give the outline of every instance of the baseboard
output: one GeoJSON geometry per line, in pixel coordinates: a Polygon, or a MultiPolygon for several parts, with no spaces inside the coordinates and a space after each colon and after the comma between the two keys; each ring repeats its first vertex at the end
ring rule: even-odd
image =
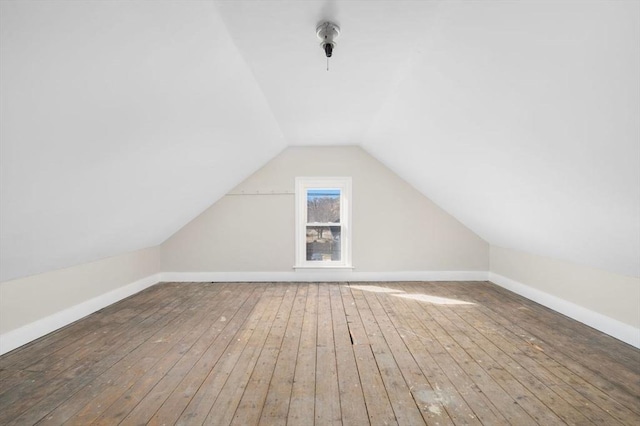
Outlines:
{"type": "Polygon", "coordinates": [[[602,332],[640,349],[640,329],[568,301],[498,274],[491,272],[489,274],[489,280],[497,285],[529,299],[587,325],[602,332]]]}
{"type": "Polygon", "coordinates": [[[329,282],[350,281],[354,282],[371,281],[484,281],[488,280],[502,287],[563,314],[636,347],[640,349],[640,329],[588,309],[493,272],[481,271],[413,271],[379,272],[329,271],[314,270],[291,272],[168,272],[155,274],[122,287],[16,329],[0,335],[0,355],[6,353],[80,319],[107,306],[161,282],[329,282]]]}
{"type": "Polygon", "coordinates": [[[107,306],[161,282],[161,274],[155,274],[119,288],[76,305],[26,325],[19,328],[0,335],[0,355],[6,353],[56,330],[78,320],[107,306]]]}
{"type": "Polygon", "coordinates": [[[162,274],[162,281],[167,282],[335,282],[352,281],[356,282],[367,281],[486,281],[488,277],[488,271],[408,271],[386,272],[359,272],[348,270],[326,270],[316,269],[314,270],[302,270],[287,272],[166,272],[162,274]]]}

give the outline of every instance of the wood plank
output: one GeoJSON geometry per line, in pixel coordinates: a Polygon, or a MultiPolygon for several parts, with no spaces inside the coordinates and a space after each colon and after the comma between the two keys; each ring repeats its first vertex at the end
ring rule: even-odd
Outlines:
{"type": "MultiPolygon", "coordinates": [[[[89,386],[89,392],[80,392],[75,398],[71,398],[55,410],[52,416],[48,416],[45,422],[51,417],[51,424],[58,424],[55,417],[62,417],[73,411],[72,416],[68,422],[75,424],[86,424],[97,421],[100,415],[107,411],[120,396],[135,386],[142,386],[149,381],[150,371],[158,371],[167,361],[161,362],[173,351],[178,351],[181,335],[181,327],[193,327],[198,319],[192,316],[190,308],[203,300],[203,289],[198,289],[197,298],[191,299],[184,310],[169,323],[131,351],[110,369],[97,378],[89,386]],[[124,374],[117,374],[122,370],[124,374]],[[90,396],[88,402],[86,396],[90,396]]],[[[120,411],[123,416],[127,409],[126,403],[120,411]]]]}
{"type": "MultiPolygon", "coordinates": [[[[502,337],[499,328],[491,327],[492,321],[482,313],[483,307],[479,306],[474,309],[461,312],[448,312],[450,320],[455,323],[464,320],[470,327],[466,329],[469,337],[480,344],[491,357],[503,368],[508,371],[547,407],[541,411],[550,410],[562,419],[562,422],[569,424],[587,424],[591,422],[584,414],[569,402],[573,399],[565,392],[558,392],[558,379],[543,367],[530,358],[517,347],[523,342],[516,340],[514,344],[502,337]]],[[[605,423],[616,424],[615,420],[606,415],[610,418],[606,421],[602,418],[598,419],[598,423],[605,423]]]]}
{"type": "Polygon", "coordinates": [[[265,425],[286,424],[296,367],[306,303],[309,287],[305,284],[297,284],[298,288],[281,346],[268,390],[264,405],[262,409],[259,424],[265,425]]]}
{"type": "Polygon", "coordinates": [[[403,283],[335,283],[162,284],[155,286],[1,357],[0,366],[0,424],[238,424],[441,424],[640,424],[640,351],[487,282],[403,283]],[[466,300],[470,305],[451,304],[466,300]]]}
{"type": "MultiPolygon", "coordinates": [[[[468,352],[459,342],[464,340],[464,335],[457,329],[438,322],[439,317],[437,308],[432,304],[419,302],[416,306],[421,313],[423,318],[428,318],[433,327],[432,332],[456,362],[469,376],[474,377],[474,385],[496,405],[500,407],[500,412],[510,424],[527,425],[538,424],[523,408],[519,406],[516,397],[507,391],[482,367],[482,363],[470,356],[468,352]]],[[[414,289],[410,284],[403,286],[410,293],[419,293],[420,289],[414,289]]]]}
{"type": "Polygon", "coordinates": [[[354,353],[362,387],[370,424],[397,425],[398,423],[387,392],[370,345],[354,345],[354,353]]]}
{"type": "MultiPolygon", "coordinates": [[[[192,329],[182,342],[178,353],[174,355],[175,363],[167,365],[168,369],[154,368],[153,375],[159,379],[147,393],[140,389],[131,389],[120,397],[120,401],[113,404],[119,407],[121,411],[129,411],[122,421],[125,424],[147,424],[151,418],[160,408],[186,372],[216,339],[241,309],[244,304],[251,300],[251,296],[258,288],[253,286],[229,284],[225,285],[216,285],[223,288],[224,297],[209,301],[203,311],[206,315],[205,319],[192,329]],[[124,406],[132,407],[132,410],[122,410],[124,406]],[[176,374],[177,370],[184,374],[176,374]]],[[[170,357],[170,353],[164,357],[170,357]]]]}
{"type": "MultiPolygon", "coordinates": [[[[9,370],[18,370],[23,369],[45,357],[45,347],[47,355],[51,355],[59,349],[84,336],[87,332],[87,328],[93,332],[97,326],[102,323],[101,311],[97,311],[91,315],[67,325],[63,327],[13,350],[5,354],[0,357],[0,371],[9,370]]],[[[118,305],[122,306],[127,303],[127,299],[124,299],[111,306],[118,305]]]]}
{"type": "Polygon", "coordinates": [[[232,421],[232,424],[241,425],[258,425],[267,394],[278,356],[287,327],[296,296],[298,286],[292,285],[287,285],[283,299],[259,358],[255,366],[232,421]]]}
{"type": "Polygon", "coordinates": [[[409,350],[400,336],[398,331],[390,320],[382,306],[379,299],[389,299],[393,293],[380,293],[363,291],[363,293],[373,316],[378,324],[380,332],[403,377],[415,404],[419,410],[425,422],[429,424],[452,425],[453,421],[448,414],[444,405],[441,400],[424,397],[430,395],[435,395],[435,391],[429,380],[423,373],[415,360],[414,356],[409,350]]]}
{"type": "Polygon", "coordinates": [[[349,285],[344,285],[340,287],[347,324],[351,339],[353,345],[368,345],[369,341],[354,299],[350,289],[349,285]]]}
{"type": "MultiPolygon", "coordinates": [[[[567,317],[558,314],[542,306],[529,302],[528,309],[519,310],[521,320],[518,325],[525,327],[528,333],[548,348],[554,348],[549,353],[560,363],[568,366],[574,374],[584,378],[619,402],[628,410],[640,415],[640,354],[629,345],[621,344],[614,352],[610,348],[617,341],[611,337],[587,327],[567,317]],[[553,328],[548,326],[554,324],[553,328]]],[[[508,294],[504,289],[495,288],[496,297],[509,298],[515,301],[522,300],[527,301],[512,293],[508,294]]],[[[513,304],[508,308],[513,310],[513,304]]]]}
{"type": "Polygon", "coordinates": [[[376,318],[371,310],[362,290],[358,290],[351,286],[351,291],[368,337],[378,369],[383,381],[398,424],[403,425],[418,425],[425,424],[421,411],[413,399],[410,388],[405,380],[399,367],[383,335],[376,318]]]}
{"type": "Polygon", "coordinates": [[[341,287],[347,287],[342,284],[333,284],[330,288],[330,302],[333,327],[337,375],[341,410],[341,419],[344,426],[356,426],[368,423],[368,416],[362,387],[358,373],[353,347],[341,294],[341,287]]]}
{"type": "Polygon", "coordinates": [[[243,327],[247,324],[254,324],[249,319],[253,313],[259,312],[261,308],[260,303],[266,287],[257,284],[255,289],[234,316],[226,322],[226,326],[212,339],[201,341],[195,351],[189,351],[173,369],[166,376],[162,387],[158,389],[164,393],[166,385],[168,392],[175,383],[178,383],[150,419],[148,424],[175,424],[178,419],[212,370],[221,361],[224,356],[232,351],[232,347],[241,337],[243,327]]]}
{"type": "Polygon", "coordinates": [[[230,424],[238,407],[272,327],[283,300],[287,284],[274,284],[274,290],[261,321],[257,325],[241,355],[223,386],[204,421],[208,425],[223,425],[230,424]]]}
{"type": "Polygon", "coordinates": [[[183,315],[183,318],[176,318],[173,323],[143,344],[138,347],[92,383],[89,388],[70,399],[60,406],[46,419],[51,421],[42,423],[59,424],[67,413],[73,413],[73,423],[90,423],[109,410],[116,403],[118,412],[123,416],[138,402],[142,384],[151,385],[172,363],[166,359],[180,360],[182,354],[191,350],[195,341],[205,335],[207,330],[216,330],[212,325],[219,318],[218,314],[229,305],[234,306],[230,285],[203,287],[204,291],[183,315]]]}
{"type": "Polygon", "coordinates": [[[318,284],[308,284],[309,288],[307,296],[300,341],[289,407],[287,423],[301,425],[314,424],[315,408],[316,353],[318,288],[318,284]]]}
{"type": "Polygon", "coordinates": [[[160,284],[136,294],[137,298],[129,297],[94,313],[80,320],[66,326],[12,351],[0,357],[0,369],[23,370],[47,358],[54,357],[59,350],[95,334],[104,334],[103,331],[108,330],[113,326],[112,318],[117,318],[120,310],[129,310],[133,306],[139,303],[140,307],[136,313],[140,318],[144,318],[169,303],[167,296],[175,291],[172,284],[160,284]]]}
{"type": "Polygon", "coordinates": [[[180,302],[171,302],[137,324],[135,335],[128,340],[124,340],[118,345],[114,345],[115,349],[102,358],[88,358],[82,359],[61,372],[53,378],[35,389],[25,387],[24,392],[6,393],[0,397],[0,423],[4,422],[6,418],[13,417],[16,424],[33,423],[43,417],[42,413],[48,409],[50,411],[97,377],[133,349],[146,340],[187,308],[186,303],[180,302]],[[39,416],[36,420],[29,421],[33,416],[39,416]]]}
{"type": "MultiPolygon", "coordinates": [[[[518,380],[522,376],[517,370],[523,368],[501,351],[483,339],[470,337],[469,334],[476,337],[470,327],[465,327],[466,323],[459,317],[452,321],[447,317],[452,316],[451,308],[441,307],[434,307],[431,312],[437,322],[448,330],[454,330],[450,334],[461,347],[500,387],[514,399],[516,404],[521,407],[537,424],[559,424],[563,421],[518,380]],[[496,358],[503,362],[498,363],[496,358]],[[517,374],[512,374],[509,370],[517,374]]],[[[460,310],[470,310],[476,308],[464,306],[456,306],[458,313],[464,315],[460,310]]]]}
{"type": "MultiPolygon", "coordinates": [[[[458,363],[447,342],[443,342],[437,337],[445,331],[439,330],[439,326],[424,310],[418,300],[396,298],[396,302],[401,304],[401,308],[405,315],[410,314],[407,318],[412,326],[406,331],[416,337],[425,348],[445,374],[447,378],[453,385],[456,392],[460,394],[472,410],[474,414],[483,424],[500,425],[507,425],[509,422],[490,398],[488,394],[484,393],[476,381],[476,376],[469,372],[458,363]]],[[[424,288],[419,290],[425,294],[431,294],[430,288],[427,284],[424,288]]],[[[399,284],[398,288],[403,289],[408,293],[412,293],[412,289],[399,284]]]]}
{"type": "MultiPolygon", "coordinates": [[[[423,325],[408,310],[401,299],[396,297],[384,297],[380,296],[378,300],[397,330],[400,337],[410,351],[425,377],[429,378],[430,388],[417,388],[411,389],[417,404],[431,404],[435,402],[441,403],[451,419],[457,424],[481,424],[478,417],[454,384],[447,376],[448,371],[459,383],[464,373],[455,366],[452,359],[446,359],[442,368],[430,351],[449,357],[441,347],[434,351],[438,344],[429,334],[428,330],[423,329],[423,325]]],[[[506,420],[494,418],[493,413],[488,411],[489,415],[483,414],[486,421],[488,415],[491,421],[486,424],[497,424],[506,420]]],[[[485,408],[484,401],[473,398],[473,394],[466,393],[466,396],[481,407],[485,408]]]]}
{"type": "Polygon", "coordinates": [[[315,398],[315,424],[332,425],[342,425],[339,387],[337,377],[336,352],[334,341],[334,332],[332,320],[331,303],[328,284],[323,283],[319,285],[318,294],[317,336],[316,341],[317,347],[315,393],[318,397],[315,398]]]}
{"type": "Polygon", "coordinates": [[[193,395],[185,409],[175,423],[181,425],[203,424],[211,408],[242,355],[252,335],[269,312],[270,300],[275,288],[271,285],[266,290],[234,339],[227,348],[225,356],[211,366],[210,370],[205,379],[193,395]]]}
{"type": "Polygon", "coordinates": [[[373,424],[398,424],[389,396],[370,345],[369,340],[352,292],[349,286],[341,286],[341,294],[346,315],[348,327],[353,341],[353,350],[359,377],[362,388],[369,420],[373,424]]]}
{"type": "MultiPolygon", "coordinates": [[[[502,289],[490,284],[487,291],[473,293],[483,304],[493,308],[498,301],[502,301],[501,314],[497,314],[495,308],[489,310],[499,325],[517,335],[528,354],[544,365],[565,383],[573,396],[579,401],[577,407],[583,406],[596,418],[600,418],[606,412],[623,423],[640,419],[640,395],[623,390],[633,387],[634,376],[622,381],[626,385],[621,385],[618,379],[604,379],[605,375],[583,366],[584,363],[591,364],[588,355],[580,360],[574,359],[575,354],[569,357],[565,352],[570,345],[566,342],[576,331],[561,338],[564,342],[558,345],[544,338],[539,337],[541,325],[535,324],[530,312],[545,311],[543,307],[514,295],[515,299],[502,298],[502,289]],[[595,413],[592,404],[599,408],[595,413]],[[532,333],[530,329],[539,330],[532,333]]],[[[613,358],[609,367],[614,369],[615,364],[620,370],[627,371],[634,369],[634,364],[613,358]]],[[[550,329],[558,329],[556,321],[539,321],[550,329]]],[[[629,345],[610,340],[609,344],[617,343],[622,351],[628,351],[629,345]]],[[[588,327],[583,326],[588,335],[591,331],[588,327]]]]}

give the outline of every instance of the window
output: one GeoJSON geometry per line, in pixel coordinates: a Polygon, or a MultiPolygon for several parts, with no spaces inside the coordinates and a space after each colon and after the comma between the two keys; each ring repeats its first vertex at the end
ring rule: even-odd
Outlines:
{"type": "Polygon", "coordinates": [[[350,226],[351,206],[351,178],[315,178],[297,177],[296,185],[296,268],[351,267],[351,230],[350,226]]]}

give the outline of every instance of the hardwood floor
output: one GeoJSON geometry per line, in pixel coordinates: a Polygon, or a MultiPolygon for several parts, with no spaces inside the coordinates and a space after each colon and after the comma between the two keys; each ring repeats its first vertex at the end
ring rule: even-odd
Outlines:
{"type": "Polygon", "coordinates": [[[640,425],[640,351],[487,282],[447,283],[256,284],[159,284],[1,357],[0,358],[0,425],[176,424],[301,425],[321,424],[546,425],[565,424],[640,425]]]}

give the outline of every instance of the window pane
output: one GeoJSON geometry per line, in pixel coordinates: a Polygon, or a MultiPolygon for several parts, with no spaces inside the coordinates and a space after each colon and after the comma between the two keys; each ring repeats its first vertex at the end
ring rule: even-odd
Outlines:
{"type": "Polygon", "coordinates": [[[341,261],[341,245],[340,240],[341,230],[341,226],[306,226],[306,260],[311,261],[341,261]]]}
{"type": "Polygon", "coordinates": [[[340,189],[307,189],[307,223],[340,223],[340,189]]]}

